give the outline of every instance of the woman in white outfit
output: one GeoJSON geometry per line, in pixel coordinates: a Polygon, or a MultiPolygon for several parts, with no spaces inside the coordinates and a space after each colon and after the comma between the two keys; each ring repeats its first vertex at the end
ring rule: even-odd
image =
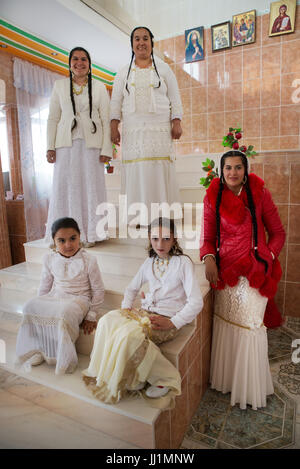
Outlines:
{"type": "Polygon", "coordinates": [[[53,186],[48,215],[46,234],[46,241],[51,242],[51,225],[57,219],[63,217],[73,217],[77,222],[81,232],[81,239],[86,247],[90,247],[96,242],[107,238],[106,229],[96,229],[101,217],[96,215],[96,209],[99,204],[106,202],[106,192],[104,172],[104,163],[110,160],[112,156],[112,145],[110,139],[109,116],[109,98],[105,85],[93,79],[91,73],[91,60],[88,52],[80,47],[76,47],[69,54],[70,78],[55,81],[50,103],[47,131],[47,159],[49,163],[55,163],[53,178],[53,186]]]}
{"type": "MultiPolygon", "coordinates": [[[[128,208],[132,203],[141,202],[146,206],[148,211],[145,216],[140,214],[141,225],[147,225],[151,215],[151,203],[179,203],[179,193],[176,181],[173,144],[172,139],[179,139],[182,133],[181,125],[182,111],[182,105],[175,75],[167,64],[159,60],[155,62],[153,54],[153,36],[150,30],[144,27],[138,27],[133,30],[131,36],[132,58],[129,66],[122,68],[116,76],[113,88],[111,103],[111,137],[114,144],[120,144],[119,124],[122,120],[122,194],[126,194],[128,208]]],[[[157,217],[157,212],[152,218],[157,217]]]]}

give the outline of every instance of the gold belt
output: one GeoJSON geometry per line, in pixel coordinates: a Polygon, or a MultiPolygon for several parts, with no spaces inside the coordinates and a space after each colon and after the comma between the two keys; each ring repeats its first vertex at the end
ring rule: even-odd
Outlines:
{"type": "Polygon", "coordinates": [[[138,158],[130,160],[122,160],[122,163],[126,164],[131,163],[146,161],[147,161],[166,160],[172,162],[173,162],[169,155],[166,157],[152,157],[138,158]]]}
{"type": "MultiPolygon", "coordinates": [[[[215,315],[216,316],[226,322],[232,325],[242,328],[250,330],[254,330],[249,327],[241,325],[225,319],[221,316],[216,313],[214,313],[215,315]]],[[[263,326],[263,322],[260,326],[261,327],[263,326]]]]}
{"type": "Polygon", "coordinates": [[[133,309],[134,310],[125,309],[121,309],[121,314],[127,318],[132,319],[138,322],[142,327],[144,331],[151,340],[152,333],[151,324],[151,323],[148,317],[139,315],[137,310],[133,309]],[[149,321],[143,322],[141,321],[146,317],[149,321]]]}

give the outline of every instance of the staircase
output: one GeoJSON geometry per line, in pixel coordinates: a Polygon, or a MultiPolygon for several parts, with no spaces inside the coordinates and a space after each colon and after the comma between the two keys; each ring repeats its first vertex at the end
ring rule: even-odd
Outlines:
{"type": "MultiPolygon", "coordinates": [[[[95,399],[85,386],[81,377],[81,371],[88,366],[93,337],[81,334],[76,344],[79,358],[79,366],[73,375],[55,376],[53,367],[44,364],[33,368],[31,373],[27,374],[14,364],[16,336],[22,317],[22,308],[25,302],[36,295],[42,266],[42,258],[49,247],[41,240],[25,243],[26,262],[0,270],[0,339],[6,343],[6,362],[1,365],[4,369],[65,394],[73,401],[72,405],[81,409],[73,418],[120,440],[141,448],[179,448],[185,432],[207,386],[210,354],[212,298],[208,283],[205,278],[203,265],[199,262],[199,233],[194,226],[187,224],[178,231],[180,244],[195,263],[196,272],[204,299],[204,308],[193,324],[185,326],[174,340],[161,345],[162,352],[179,370],[182,377],[182,395],[177,398],[175,409],[163,412],[150,406],[139,396],[124,399],[116,405],[107,405],[95,399]]],[[[140,231],[138,239],[112,237],[116,234],[111,230],[111,238],[88,250],[90,254],[96,257],[101,271],[106,291],[105,298],[102,308],[103,314],[120,306],[124,290],[146,257],[147,239],[143,238],[144,232],[140,231]]],[[[191,168],[201,167],[200,157],[190,156],[180,158],[177,168],[181,191],[182,202],[203,202],[203,191],[197,182],[202,175],[191,168]]],[[[115,162],[115,172],[106,176],[109,203],[118,197],[120,184],[119,164],[115,162]]]]}

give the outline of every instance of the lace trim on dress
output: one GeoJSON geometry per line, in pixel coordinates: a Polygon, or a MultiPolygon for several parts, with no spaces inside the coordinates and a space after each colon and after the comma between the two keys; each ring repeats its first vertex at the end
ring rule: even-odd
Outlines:
{"type": "Polygon", "coordinates": [[[77,339],[78,335],[78,329],[73,328],[65,319],[58,317],[45,317],[34,315],[26,314],[24,317],[21,325],[29,324],[33,324],[39,326],[57,326],[63,331],[67,331],[70,336],[73,343],[77,339]]]}
{"type": "MultiPolygon", "coordinates": [[[[148,339],[145,339],[143,343],[139,346],[132,356],[128,361],[126,365],[120,382],[118,386],[118,392],[117,396],[111,396],[109,399],[110,392],[108,388],[106,383],[102,382],[98,387],[96,380],[97,379],[93,377],[83,376],[83,380],[85,384],[95,397],[100,400],[107,403],[114,404],[118,402],[123,397],[128,394],[132,394],[133,393],[126,388],[130,387],[134,387],[137,383],[136,382],[136,370],[143,360],[146,354],[149,344],[148,339]]],[[[135,394],[138,391],[134,391],[135,394]]]]}

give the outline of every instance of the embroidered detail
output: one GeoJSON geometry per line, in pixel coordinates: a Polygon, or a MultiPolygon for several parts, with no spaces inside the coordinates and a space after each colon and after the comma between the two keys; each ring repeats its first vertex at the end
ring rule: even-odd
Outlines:
{"type": "MultiPolygon", "coordinates": [[[[223,317],[216,313],[213,314],[225,322],[238,327],[246,329],[251,330],[251,328],[246,326],[241,325],[231,321],[224,319],[223,317]]],[[[258,327],[262,327],[264,325],[263,323],[258,327]]]]}
{"type": "Polygon", "coordinates": [[[168,157],[152,157],[138,158],[130,160],[122,160],[122,163],[126,164],[130,163],[134,163],[138,162],[147,161],[166,160],[171,162],[171,163],[173,162],[170,156],[166,156],[168,157]]]}
{"type": "Polygon", "coordinates": [[[142,327],[144,333],[147,338],[151,339],[152,334],[151,323],[150,319],[145,315],[143,314],[142,310],[137,310],[121,309],[120,311],[122,315],[123,316],[129,319],[132,319],[138,322],[142,327]]]}

